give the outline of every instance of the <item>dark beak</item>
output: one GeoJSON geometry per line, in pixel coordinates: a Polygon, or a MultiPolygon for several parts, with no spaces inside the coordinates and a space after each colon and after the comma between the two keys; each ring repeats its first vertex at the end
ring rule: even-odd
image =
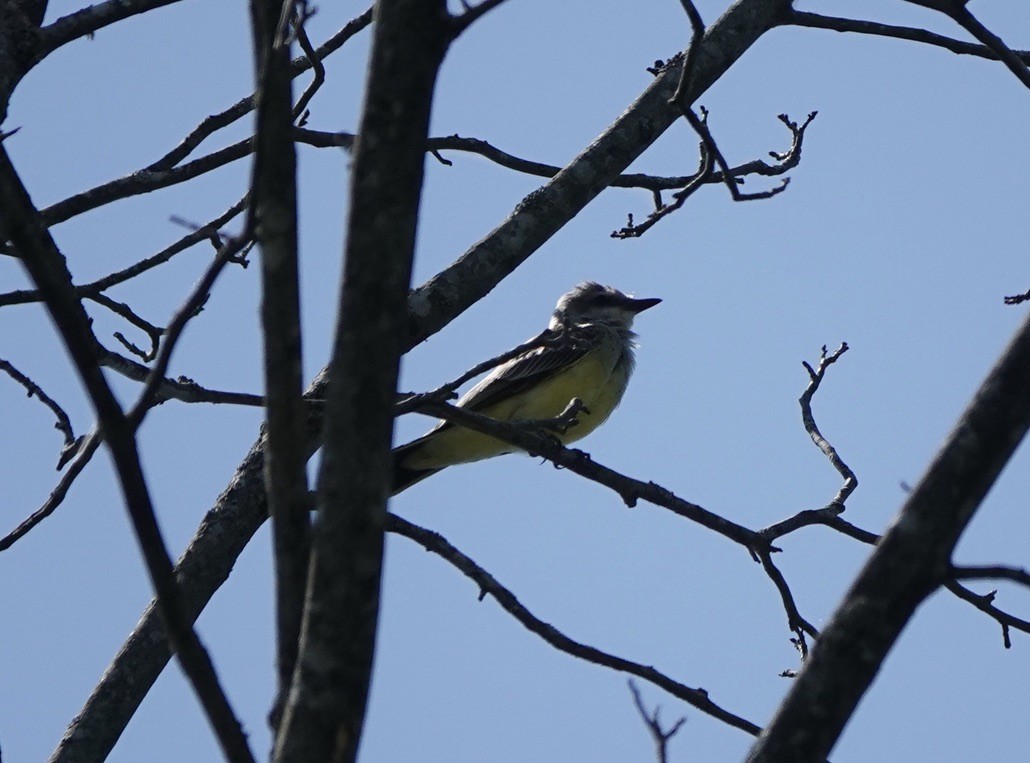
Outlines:
{"type": "Polygon", "coordinates": [[[662,301],[660,298],[647,298],[643,299],[629,299],[627,305],[628,309],[637,314],[658,304],[662,301]]]}

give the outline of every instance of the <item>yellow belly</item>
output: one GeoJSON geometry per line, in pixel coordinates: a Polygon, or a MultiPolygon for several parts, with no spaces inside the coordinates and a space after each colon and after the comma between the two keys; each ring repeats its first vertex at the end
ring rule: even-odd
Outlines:
{"type": "MultiPolygon", "coordinates": [[[[608,418],[621,399],[628,381],[632,363],[623,354],[621,345],[609,349],[602,346],[586,355],[566,370],[542,382],[534,388],[497,403],[481,412],[485,415],[501,421],[548,419],[559,415],[574,398],[580,398],[589,411],[578,414],[578,424],[557,437],[565,444],[577,441],[594,430],[608,418]]],[[[420,445],[404,456],[403,465],[411,469],[432,469],[479,460],[514,451],[514,446],[483,434],[457,426],[449,426],[426,436],[420,445]]]]}

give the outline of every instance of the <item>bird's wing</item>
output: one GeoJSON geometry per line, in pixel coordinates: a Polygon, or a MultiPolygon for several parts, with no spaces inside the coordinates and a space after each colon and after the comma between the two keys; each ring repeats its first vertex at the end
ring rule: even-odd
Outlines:
{"type": "Polygon", "coordinates": [[[597,345],[597,337],[580,334],[573,338],[555,345],[531,350],[500,366],[462,397],[457,404],[463,408],[478,412],[536,385],[559,372],[581,358],[597,345]]]}

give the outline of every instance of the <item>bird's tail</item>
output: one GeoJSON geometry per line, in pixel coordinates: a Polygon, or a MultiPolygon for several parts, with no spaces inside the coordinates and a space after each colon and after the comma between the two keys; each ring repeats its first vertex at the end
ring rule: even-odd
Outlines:
{"type": "Polygon", "coordinates": [[[390,493],[391,497],[439,471],[444,467],[424,469],[416,469],[407,467],[403,465],[406,456],[422,444],[424,438],[420,438],[392,450],[393,463],[393,473],[391,489],[390,493]]]}

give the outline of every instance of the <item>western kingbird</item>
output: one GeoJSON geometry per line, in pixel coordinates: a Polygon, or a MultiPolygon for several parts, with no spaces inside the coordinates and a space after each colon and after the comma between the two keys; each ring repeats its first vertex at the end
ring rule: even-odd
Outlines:
{"type": "MultiPolygon", "coordinates": [[[[620,402],[634,366],[635,334],[630,330],[635,315],[661,302],[658,298],[636,299],[613,288],[586,281],[560,297],[544,336],[549,344],[528,351],[500,365],[457,401],[455,405],[504,422],[551,419],[563,412],[573,399],[579,398],[585,407],[577,417],[578,423],[556,437],[565,444],[577,441],[601,425],[620,402]]],[[[441,420],[427,435],[394,449],[392,496],[447,466],[471,462],[518,450],[514,446],[484,434],[441,420]]]]}

